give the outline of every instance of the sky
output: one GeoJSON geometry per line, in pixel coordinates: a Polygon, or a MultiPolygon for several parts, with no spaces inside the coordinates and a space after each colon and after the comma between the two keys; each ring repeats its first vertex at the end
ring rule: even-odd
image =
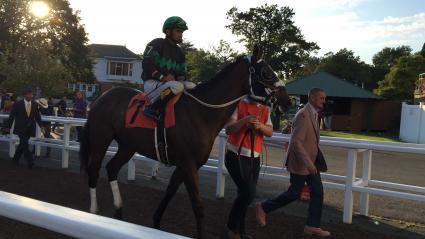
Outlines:
{"type": "Polygon", "coordinates": [[[231,22],[226,19],[226,12],[233,7],[237,7],[239,11],[246,11],[253,7],[258,7],[264,4],[276,4],[293,8],[295,15],[293,19],[297,27],[299,27],[306,40],[316,42],[321,49],[316,55],[321,56],[328,52],[336,52],[343,48],[351,50],[363,61],[371,64],[373,55],[386,47],[396,47],[402,45],[409,45],[415,51],[420,51],[425,40],[425,0],[419,0],[279,0],[214,0],[210,1],[198,0],[179,1],[151,0],[147,1],[139,0],[69,0],[72,9],[78,11],[89,37],[89,43],[123,45],[137,54],[142,53],[147,43],[155,38],[164,37],[162,30],[162,24],[167,17],[176,15],[185,19],[188,24],[189,30],[184,33],[184,38],[190,41],[198,48],[208,49],[217,45],[221,39],[230,43],[232,47],[240,52],[244,52],[244,46],[237,42],[238,38],[225,27],[231,22]]]}

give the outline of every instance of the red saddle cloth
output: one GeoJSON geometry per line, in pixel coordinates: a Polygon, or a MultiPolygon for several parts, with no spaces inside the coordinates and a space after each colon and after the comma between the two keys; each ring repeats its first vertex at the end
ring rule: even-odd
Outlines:
{"type": "MultiPolygon", "coordinates": [[[[156,121],[151,118],[147,117],[143,112],[144,107],[150,104],[149,98],[142,92],[133,97],[130,101],[126,114],[125,128],[130,128],[153,128],[152,129],[156,127],[156,121]],[[134,118],[133,122],[132,122],[133,116],[134,118]]],[[[165,128],[170,128],[175,126],[175,119],[174,106],[180,97],[180,95],[177,95],[170,100],[167,104],[165,111],[165,120],[164,124],[165,128]]]]}

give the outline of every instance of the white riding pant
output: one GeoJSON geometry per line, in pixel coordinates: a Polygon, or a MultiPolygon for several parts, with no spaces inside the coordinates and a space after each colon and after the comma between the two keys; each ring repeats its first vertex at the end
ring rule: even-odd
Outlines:
{"type": "Polygon", "coordinates": [[[196,85],[195,83],[188,81],[169,81],[163,82],[155,80],[148,80],[144,82],[144,91],[147,95],[151,101],[151,103],[155,102],[160,96],[160,93],[165,90],[169,88],[172,92],[175,96],[176,95],[180,93],[185,89],[193,89],[196,85]]]}

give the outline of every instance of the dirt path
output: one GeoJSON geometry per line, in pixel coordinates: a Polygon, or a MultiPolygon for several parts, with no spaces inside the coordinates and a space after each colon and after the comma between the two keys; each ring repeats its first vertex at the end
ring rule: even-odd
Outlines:
{"type": "MultiPolygon", "coordinates": [[[[80,210],[86,210],[89,204],[88,191],[85,178],[81,175],[68,170],[47,168],[38,166],[31,170],[23,166],[15,167],[8,160],[2,159],[0,163],[0,190],[9,192],[60,205],[80,210]]],[[[146,186],[142,187],[138,184],[120,183],[120,189],[123,196],[125,208],[124,213],[125,221],[151,227],[151,219],[158,203],[163,194],[161,190],[146,186]]],[[[369,220],[360,218],[355,220],[353,225],[346,225],[337,221],[327,220],[322,227],[331,229],[334,238],[354,239],[363,238],[423,238],[423,235],[410,232],[403,232],[398,236],[387,234],[397,229],[388,224],[382,223],[376,224],[369,220]],[[375,226],[374,230],[369,230],[364,226],[369,223],[375,226]]],[[[253,238],[307,238],[302,233],[302,229],[305,219],[300,217],[289,215],[281,211],[268,216],[268,226],[264,228],[258,228],[255,223],[254,211],[251,207],[247,216],[247,227],[253,238]]],[[[162,230],[191,237],[195,236],[195,220],[186,193],[178,193],[169,205],[162,222],[162,230]]],[[[229,209],[231,205],[229,200],[217,200],[204,198],[205,212],[205,226],[206,238],[222,238],[224,226],[229,209]]],[[[68,238],[51,232],[4,218],[0,218],[0,238],[33,239],[68,238]]],[[[113,212],[112,197],[107,181],[102,178],[99,183],[98,190],[98,198],[100,205],[100,215],[111,216],[113,212]]],[[[341,212],[327,206],[324,211],[325,218],[332,214],[341,212]]],[[[139,177],[137,182],[152,184],[151,180],[139,177]]],[[[304,203],[294,203],[298,206],[305,208],[304,203]]]]}

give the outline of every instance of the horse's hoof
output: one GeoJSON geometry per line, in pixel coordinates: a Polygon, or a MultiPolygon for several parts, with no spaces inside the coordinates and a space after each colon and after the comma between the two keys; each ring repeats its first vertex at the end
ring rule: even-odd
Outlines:
{"type": "Polygon", "coordinates": [[[154,222],[153,224],[153,228],[154,228],[159,230],[160,228],[160,223],[158,222],[154,222]]]}
{"type": "Polygon", "coordinates": [[[91,208],[90,207],[89,212],[96,215],[99,213],[99,209],[97,208],[91,208]]]}
{"type": "Polygon", "coordinates": [[[160,220],[154,218],[153,223],[153,228],[158,229],[160,229],[160,220]]]}
{"type": "Polygon", "coordinates": [[[116,209],[115,213],[113,217],[116,219],[117,219],[121,220],[123,217],[122,208],[118,208],[120,209],[116,209]]]}

